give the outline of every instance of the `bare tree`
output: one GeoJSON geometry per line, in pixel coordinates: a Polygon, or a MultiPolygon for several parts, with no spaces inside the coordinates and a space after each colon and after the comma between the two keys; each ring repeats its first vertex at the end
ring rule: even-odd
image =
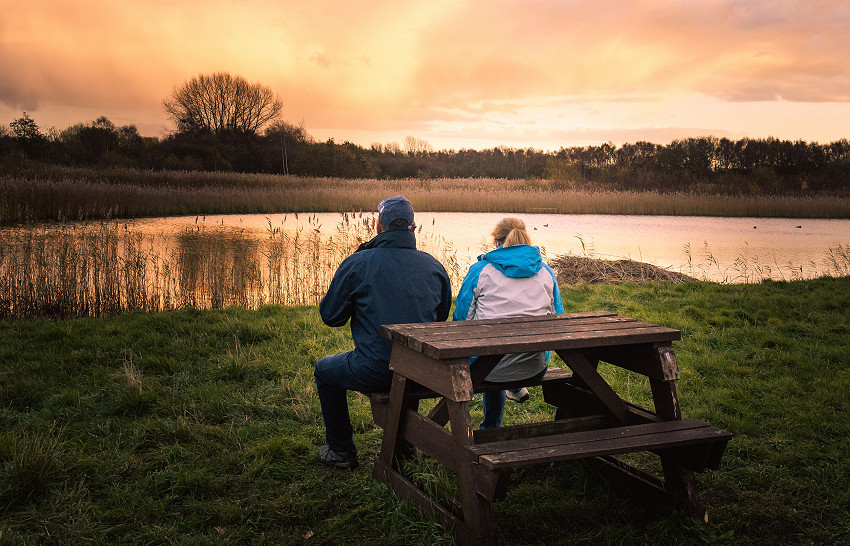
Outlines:
{"type": "Polygon", "coordinates": [[[404,150],[410,155],[421,155],[430,153],[434,150],[426,140],[416,138],[412,136],[407,136],[404,141],[404,150]]]}
{"type": "Polygon", "coordinates": [[[200,74],[172,91],[170,97],[163,102],[163,106],[179,132],[204,133],[215,133],[229,130],[255,134],[265,125],[277,119],[282,111],[283,105],[280,99],[276,97],[270,88],[259,83],[251,83],[240,76],[234,76],[224,72],[218,72],[210,75],[200,74]]]}

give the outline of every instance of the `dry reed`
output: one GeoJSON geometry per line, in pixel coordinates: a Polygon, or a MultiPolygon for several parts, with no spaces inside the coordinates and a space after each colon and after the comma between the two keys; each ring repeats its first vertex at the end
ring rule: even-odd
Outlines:
{"type": "MultiPolygon", "coordinates": [[[[235,305],[253,308],[266,304],[313,305],[321,300],[339,264],[361,244],[375,236],[375,221],[372,215],[345,214],[330,234],[326,234],[314,216],[309,218],[307,226],[288,233],[269,224],[266,236],[245,230],[199,224],[172,237],[138,233],[118,221],[58,225],[0,230],[0,317],[67,316],[95,316],[134,311],[162,311],[180,308],[222,308],[235,305]]],[[[417,234],[419,248],[429,252],[444,264],[454,285],[458,285],[466,264],[460,264],[451,246],[441,238],[420,229],[417,234]]]]}
{"type": "Polygon", "coordinates": [[[649,264],[627,259],[612,260],[596,259],[585,256],[561,255],[551,261],[550,265],[556,272],[559,283],[566,285],[581,283],[595,284],[599,283],[616,284],[631,282],[666,281],[678,283],[696,280],[693,277],[649,264]]]}
{"type": "Polygon", "coordinates": [[[598,283],[617,284],[629,282],[638,283],[660,281],[679,283],[694,281],[714,281],[722,283],[757,283],[767,280],[795,281],[821,277],[840,277],[850,275],[850,249],[842,245],[829,249],[819,263],[812,261],[806,264],[795,264],[765,263],[744,249],[731,264],[720,264],[706,244],[702,258],[696,262],[690,245],[686,245],[684,251],[688,261],[683,271],[678,271],[628,259],[609,259],[596,256],[593,247],[587,247],[582,239],[583,255],[568,254],[557,256],[549,262],[562,285],[583,283],[594,284],[598,283]]]}
{"type": "Polygon", "coordinates": [[[443,212],[495,212],[508,213],[547,212],[555,214],[612,214],[697,216],[850,218],[850,200],[826,196],[736,196],[696,193],[664,193],[653,191],[619,191],[565,188],[547,180],[463,179],[418,179],[396,180],[307,178],[290,176],[207,173],[124,171],[116,173],[89,171],[58,171],[49,179],[18,178],[0,175],[3,190],[0,202],[0,225],[15,225],[29,221],[81,220],[122,217],[141,217],[225,213],[333,212],[372,210],[375,203],[388,195],[403,194],[414,203],[418,211],[443,212]]]}
{"type": "MultiPolygon", "coordinates": [[[[265,235],[248,230],[198,224],[173,236],[137,233],[121,221],[87,222],[0,230],[0,317],[67,316],[98,316],[131,311],[162,311],[180,308],[222,308],[235,305],[253,308],[266,304],[313,305],[321,300],[339,263],[375,234],[374,214],[346,213],[332,229],[321,226],[315,216],[308,216],[306,225],[291,233],[269,223],[265,235]]],[[[689,261],[684,274],[629,260],[601,260],[586,248],[583,256],[559,256],[551,262],[562,284],[605,282],[609,283],[721,279],[725,282],[759,282],[765,279],[793,280],[823,276],[842,276],[850,274],[850,250],[843,246],[830,249],[820,264],[791,265],[765,264],[744,252],[731,265],[721,266],[706,247],[703,259],[695,264],[690,247],[684,249],[689,261]]],[[[469,264],[460,262],[452,245],[440,236],[417,229],[418,247],[434,255],[446,267],[454,287],[459,287],[469,264]]]]}

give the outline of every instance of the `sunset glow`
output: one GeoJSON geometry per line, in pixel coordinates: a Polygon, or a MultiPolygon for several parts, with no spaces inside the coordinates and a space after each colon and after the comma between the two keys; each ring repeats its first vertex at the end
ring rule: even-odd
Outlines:
{"type": "Polygon", "coordinates": [[[648,0],[428,1],[379,0],[366,3],[323,0],[309,2],[251,1],[103,1],[0,0],[0,122],[6,126],[26,110],[44,132],[106,116],[117,125],[135,124],[143,135],[161,136],[172,130],[161,104],[174,87],[199,74],[225,71],[271,87],[284,102],[283,119],[304,126],[315,139],[361,144],[402,142],[407,135],[428,141],[435,149],[484,148],[502,145],[555,150],[563,146],[644,141],[663,143],[688,136],[761,137],[827,142],[849,137],[850,111],[850,4],[843,1],[648,0]]]}

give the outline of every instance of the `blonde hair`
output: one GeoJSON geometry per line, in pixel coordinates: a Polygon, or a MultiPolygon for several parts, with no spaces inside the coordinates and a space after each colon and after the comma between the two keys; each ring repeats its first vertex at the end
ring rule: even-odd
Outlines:
{"type": "Polygon", "coordinates": [[[512,217],[502,218],[493,230],[492,235],[495,241],[506,247],[520,244],[529,245],[532,243],[523,221],[517,218],[512,217]]]}

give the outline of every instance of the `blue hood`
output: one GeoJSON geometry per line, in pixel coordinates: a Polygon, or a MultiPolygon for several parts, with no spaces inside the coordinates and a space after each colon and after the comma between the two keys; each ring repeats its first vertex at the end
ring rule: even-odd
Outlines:
{"type": "Polygon", "coordinates": [[[538,247],[527,245],[513,245],[508,247],[500,247],[483,255],[479,256],[479,260],[487,261],[505,275],[512,278],[526,278],[531,277],[538,273],[543,265],[540,251],[538,247]]]}

